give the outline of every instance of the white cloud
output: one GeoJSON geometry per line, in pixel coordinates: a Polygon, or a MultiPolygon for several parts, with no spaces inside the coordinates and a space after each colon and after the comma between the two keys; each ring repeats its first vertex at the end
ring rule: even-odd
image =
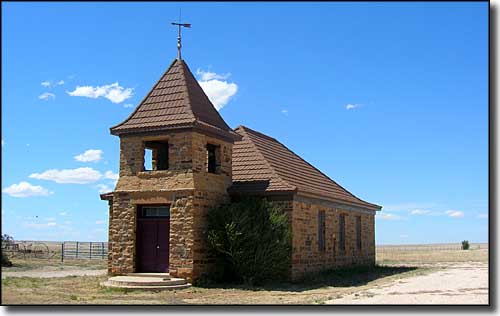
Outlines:
{"type": "Polygon", "coordinates": [[[425,215],[430,213],[432,211],[427,210],[423,210],[417,209],[418,210],[413,210],[410,212],[412,216],[413,215],[425,215]]]}
{"type": "Polygon", "coordinates": [[[48,87],[46,88],[51,87],[51,82],[49,81],[44,81],[40,83],[42,84],[41,85],[44,87],[48,87]]]}
{"type": "Polygon", "coordinates": [[[228,78],[231,74],[229,73],[223,74],[219,74],[212,72],[208,71],[204,71],[200,69],[197,69],[196,74],[201,77],[199,78],[203,81],[218,80],[224,80],[228,78]]]}
{"type": "Polygon", "coordinates": [[[460,218],[464,217],[464,212],[461,211],[449,210],[445,212],[449,217],[456,218],[460,218]]]}
{"type": "Polygon", "coordinates": [[[50,99],[50,98],[55,99],[55,94],[47,92],[45,92],[41,94],[38,98],[42,100],[45,100],[46,101],[50,99]]]}
{"type": "Polygon", "coordinates": [[[488,218],[488,214],[486,213],[482,213],[477,216],[477,217],[481,219],[487,219],[488,218]]]}
{"type": "Polygon", "coordinates": [[[57,226],[57,223],[55,222],[39,223],[29,222],[27,223],[23,223],[23,227],[24,226],[31,228],[37,229],[48,228],[57,226]]]}
{"type": "Polygon", "coordinates": [[[16,197],[25,198],[23,197],[42,196],[47,196],[54,193],[40,186],[34,186],[27,182],[23,181],[18,184],[13,184],[8,187],[3,189],[3,192],[11,196],[16,197]]]}
{"type": "Polygon", "coordinates": [[[66,212],[60,212],[59,215],[61,216],[65,216],[69,214],[66,212]]]}
{"type": "Polygon", "coordinates": [[[83,168],[59,170],[55,169],[48,170],[42,173],[34,173],[29,176],[31,178],[54,181],[57,183],[65,183],[84,184],[96,182],[102,178],[102,174],[98,171],[88,167],[83,168]]]}
{"type": "Polygon", "coordinates": [[[76,96],[92,98],[96,98],[103,97],[109,100],[114,103],[121,103],[127,99],[131,98],[133,95],[133,88],[125,88],[120,86],[118,82],[107,85],[93,87],[91,86],[77,86],[74,91],[70,92],[66,92],[71,96],[76,96]]]}
{"type": "Polygon", "coordinates": [[[229,72],[228,74],[221,75],[211,72],[206,72],[198,69],[197,72],[201,79],[198,82],[206,94],[217,110],[219,110],[225,106],[237,92],[238,88],[237,84],[233,83],[229,83],[225,80],[230,76],[229,72]]]}
{"type": "Polygon", "coordinates": [[[361,105],[359,104],[348,104],[344,107],[348,110],[349,110],[357,108],[361,105]]]}
{"type": "Polygon", "coordinates": [[[412,202],[408,202],[410,203],[389,204],[383,204],[383,210],[385,211],[398,212],[409,212],[413,210],[420,209],[431,209],[439,207],[439,205],[435,203],[428,203],[412,202]]]}
{"type": "Polygon", "coordinates": [[[89,149],[91,150],[87,150],[82,154],[75,156],[74,159],[81,162],[97,162],[101,160],[102,158],[103,151],[101,150],[89,149]]]}
{"type": "Polygon", "coordinates": [[[64,83],[64,80],[61,80],[57,82],[57,85],[64,85],[65,81],[64,83]]]}
{"type": "Polygon", "coordinates": [[[113,172],[109,170],[105,172],[104,175],[105,178],[113,180],[118,180],[119,176],[119,174],[113,173],[113,172]]]}
{"type": "Polygon", "coordinates": [[[45,218],[46,221],[51,222],[53,222],[57,220],[53,217],[48,217],[50,218],[45,218]]]}
{"type": "Polygon", "coordinates": [[[101,194],[112,192],[113,190],[112,188],[105,184],[98,184],[97,187],[99,190],[98,192],[101,194]]]}
{"type": "Polygon", "coordinates": [[[377,215],[378,217],[379,218],[383,220],[400,220],[401,218],[400,216],[392,214],[386,213],[382,213],[377,215]]]}
{"type": "Polygon", "coordinates": [[[281,109],[281,113],[285,115],[286,116],[288,116],[288,110],[287,109],[283,109],[282,111],[281,109]]]}
{"type": "Polygon", "coordinates": [[[99,220],[95,222],[95,224],[100,225],[104,224],[107,222],[104,220],[99,220]]]}
{"type": "Polygon", "coordinates": [[[128,104],[124,104],[124,108],[132,108],[133,106],[133,104],[127,103],[128,104]]]}

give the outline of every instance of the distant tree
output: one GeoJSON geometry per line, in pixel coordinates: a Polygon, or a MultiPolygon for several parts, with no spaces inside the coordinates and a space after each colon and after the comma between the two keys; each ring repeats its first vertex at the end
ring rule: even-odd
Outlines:
{"type": "Polygon", "coordinates": [[[470,247],[469,241],[468,240],[464,240],[463,242],[462,240],[462,250],[468,250],[470,247]]]}

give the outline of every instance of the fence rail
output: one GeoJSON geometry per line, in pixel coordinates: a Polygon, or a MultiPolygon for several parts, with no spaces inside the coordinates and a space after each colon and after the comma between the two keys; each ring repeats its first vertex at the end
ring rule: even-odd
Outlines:
{"type": "Polygon", "coordinates": [[[103,259],[107,258],[108,248],[107,243],[103,242],[65,242],[61,244],[61,260],[68,259],[103,259]]]}
{"type": "Polygon", "coordinates": [[[107,259],[108,249],[108,242],[91,242],[69,241],[62,242],[38,241],[20,241],[10,240],[10,241],[2,243],[2,252],[12,257],[20,257],[26,259],[32,258],[43,259],[58,259],[62,261],[66,259],[86,259],[90,260],[99,259],[107,259]]]}

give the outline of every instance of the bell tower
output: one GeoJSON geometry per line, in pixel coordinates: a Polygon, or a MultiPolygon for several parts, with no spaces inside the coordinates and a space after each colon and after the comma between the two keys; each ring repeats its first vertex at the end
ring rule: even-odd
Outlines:
{"type": "Polygon", "coordinates": [[[133,272],[168,272],[173,276],[182,277],[191,281],[210,269],[212,262],[207,256],[203,233],[208,210],[228,200],[227,188],[231,185],[231,160],[233,142],[241,138],[224,121],[203,91],[184,61],[179,58],[174,60],[160,79],[127,119],[110,129],[112,135],[120,137],[120,176],[114,192],[101,196],[109,201],[110,209],[109,242],[109,258],[108,269],[110,274],[121,274],[133,272]]]}

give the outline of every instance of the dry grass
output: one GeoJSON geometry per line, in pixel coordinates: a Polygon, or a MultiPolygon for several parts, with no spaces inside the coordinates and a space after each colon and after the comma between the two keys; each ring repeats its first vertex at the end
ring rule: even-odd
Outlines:
{"type": "Polygon", "coordinates": [[[179,291],[147,292],[131,291],[103,288],[98,284],[108,277],[82,277],[44,278],[10,277],[2,280],[2,304],[147,304],[319,304],[330,299],[347,295],[360,289],[367,288],[422,273],[426,273],[427,269],[393,268],[381,267],[370,271],[350,273],[321,275],[303,284],[276,284],[263,287],[246,288],[242,286],[234,286],[206,288],[194,287],[179,291]]]}
{"type": "MultiPolygon", "coordinates": [[[[87,276],[81,277],[47,278],[8,277],[2,280],[2,304],[173,304],[322,304],[327,301],[395,282],[397,280],[431,272],[433,268],[428,268],[424,266],[438,262],[440,266],[466,261],[475,262],[486,262],[488,255],[487,249],[471,250],[436,251],[431,248],[415,251],[385,251],[380,258],[381,250],[377,254],[377,258],[383,265],[373,270],[348,270],[324,273],[311,278],[300,284],[274,284],[262,287],[222,286],[209,288],[193,287],[179,291],[147,292],[125,291],[100,287],[99,283],[108,278],[104,276],[98,277],[87,276]]],[[[61,269],[60,262],[43,260],[26,262],[15,260],[18,269],[61,269]]],[[[74,260],[64,264],[63,269],[69,267],[90,268],[95,264],[99,270],[105,267],[105,261],[89,261],[74,260]]],[[[2,271],[13,271],[7,269],[3,268],[2,271]]]]}
{"type": "Polygon", "coordinates": [[[69,260],[67,259],[63,262],[59,259],[54,260],[40,259],[35,258],[25,259],[21,257],[16,258],[10,258],[14,266],[7,268],[2,268],[2,271],[10,271],[14,272],[17,271],[40,270],[48,271],[59,270],[79,269],[92,270],[106,269],[106,260],[93,260],[73,259],[69,260]]]}
{"type": "Polygon", "coordinates": [[[488,262],[488,248],[483,244],[476,247],[474,244],[474,249],[470,250],[440,250],[453,247],[439,246],[426,245],[407,247],[409,246],[394,246],[378,247],[376,257],[378,264],[415,264],[438,263],[478,262],[488,262]]]}

